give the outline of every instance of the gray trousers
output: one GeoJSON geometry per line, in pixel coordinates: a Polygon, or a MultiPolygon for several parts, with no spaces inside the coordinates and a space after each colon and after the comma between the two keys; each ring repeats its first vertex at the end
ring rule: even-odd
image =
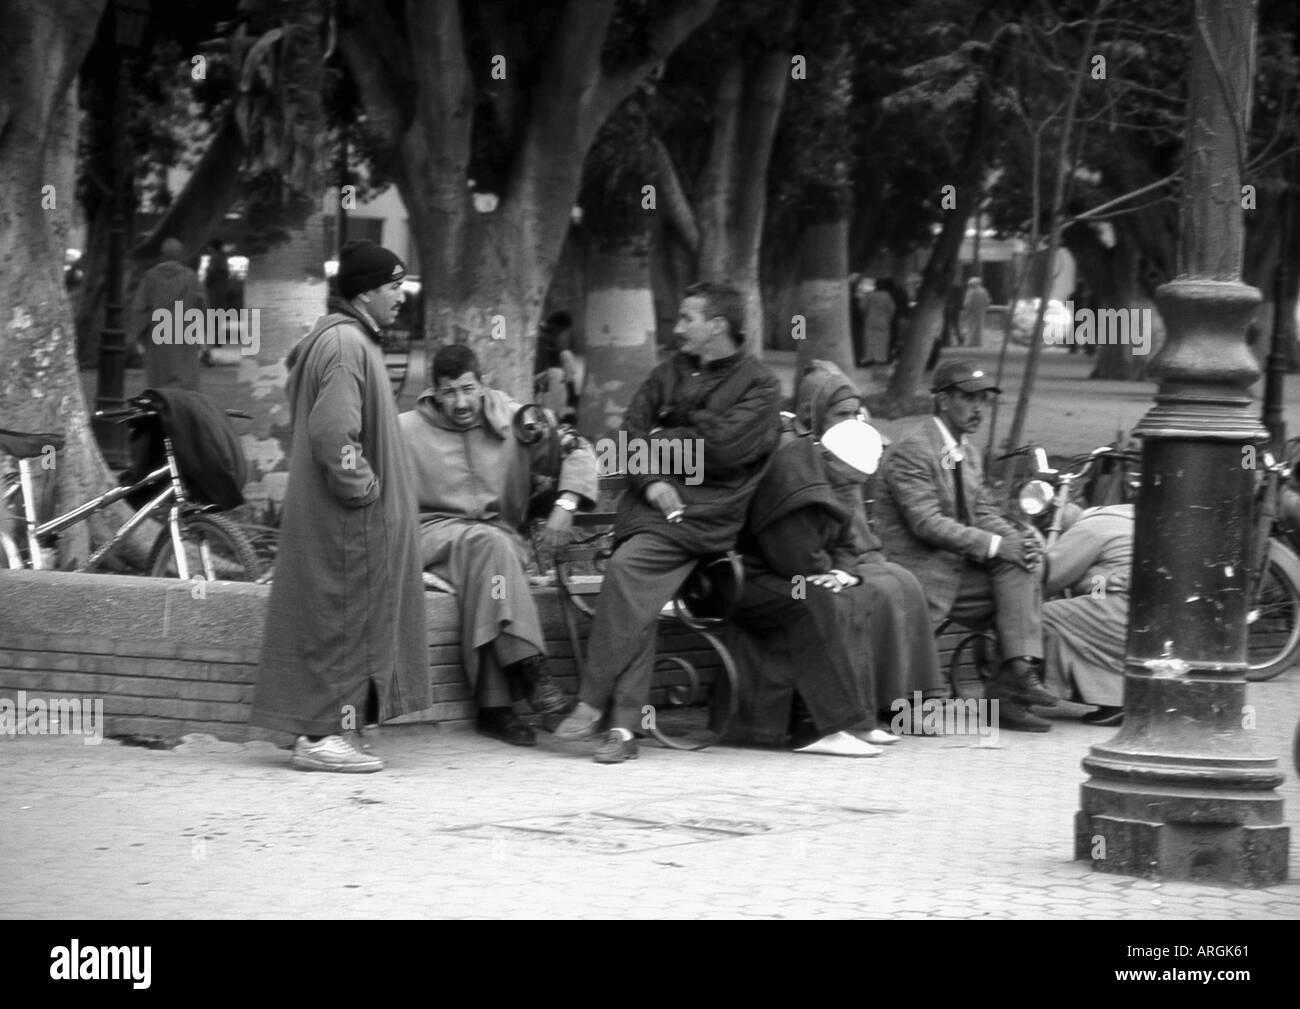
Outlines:
{"type": "Polygon", "coordinates": [[[610,727],[640,730],[643,718],[642,707],[649,702],[659,612],[681,586],[700,557],[688,549],[653,533],[638,533],[620,544],[609,561],[596,606],[596,613],[590,637],[586,674],[579,690],[579,700],[602,711],[612,704],[610,727]]]}
{"type": "Polygon", "coordinates": [[[1038,571],[1028,571],[1005,561],[995,560],[990,566],[983,567],[968,562],[964,568],[956,599],[948,615],[954,621],[964,626],[982,626],[992,617],[999,639],[1004,659],[1021,656],[1043,658],[1042,625],[1042,587],[1038,571]]]}

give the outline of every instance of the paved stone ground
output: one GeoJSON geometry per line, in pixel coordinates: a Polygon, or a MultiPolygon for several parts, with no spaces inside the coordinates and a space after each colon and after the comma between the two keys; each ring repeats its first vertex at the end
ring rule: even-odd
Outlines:
{"type": "MultiPolygon", "coordinates": [[[[1061,718],[1047,736],[1003,733],[997,747],[977,746],[975,737],[907,738],[878,758],[855,760],[730,747],[686,754],[643,743],[639,760],[613,767],[592,764],[589,745],[545,741],[535,750],[511,748],[467,732],[428,726],[386,727],[379,743],[390,768],[377,776],[310,774],[290,770],[287,753],[264,743],[234,744],[203,737],[167,752],[107,742],[87,747],[76,737],[0,737],[0,862],[11,885],[0,890],[0,916],[21,918],[480,917],[1046,918],[1243,920],[1300,918],[1300,878],[1264,891],[1103,875],[1072,859],[1072,824],[1087,746],[1110,739],[1115,731],[1061,718]]],[[[1289,756],[1291,734],[1300,715],[1300,672],[1293,670],[1277,681],[1250,687],[1262,751],[1284,758],[1286,815],[1294,833],[1300,833],[1300,790],[1289,756]]]]}
{"type": "MultiPolygon", "coordinates": [[[[385,729],[380,745],[390,769],[371,777],[305,774],[289,770],[287,753],[264,745],[192,741],[173,751],[150,751],[107,742],[96,748],[67,737],[0,737],[0,861],[8,879],[31,882],[0,889],[0,916],[41,918],[421,917],[803,917],[904,918],[1293,919],[1300,916],[1300,880],[1261,891],[1103,875],[1073,859],[1072,825],[1087,747],[1115,733],[1062,718],[1047,736],[1003,733],[998,748],[976,746],[972,737],[909,738],[876,759],[852,760],[722,747],[691,755],[643,745],[639,761],[615,767],[594,766],[585,747],[545,740],[535,751],[511,748],[464,731],[422,726],[385,729]]],[[[1084,383],[1089,359],[1046,353],[1027,430],[1055,453],[1086,451],[1136,422],[1152,405],[1150,383],[1084,383]]],[[[1289,758],[1292,732],[1300,716],[1300,669],[1252,689],[1260,751],[1282,759],[1287,823],[1300,828],[1300,789],[1289,758]]],[[[1005,433],[1025,352],[1013,350],[1000,428],[1005,433]]],[[[1300,429],[1300,376],[1287,376],[1289,430],[1300,429]]],[[[993,351],[948,351],[993,367],[993,351]]],[[[792,360],[769,361],[788,386],[792,360]]],[[[212,385],[228,369],[211,369],[212,385]]]]}

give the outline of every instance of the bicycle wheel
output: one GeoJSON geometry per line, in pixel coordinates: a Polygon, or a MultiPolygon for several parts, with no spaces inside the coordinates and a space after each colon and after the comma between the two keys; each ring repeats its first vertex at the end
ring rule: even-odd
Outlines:
{"type": "Polygon", "coordinates": [[[22,569],[25,565],[22,551],[17,538],[23,528],[21,518],[23,511],[21,494],[17,473],[6,473],[0,480],[0,488],[3,492],[0,496],[0,567],[11,569],[22,569]]]}
{"type": "MultiPolygon", "coordinates": [[[[262,572],[262,567],[249,540],[235,523],[223,516],[205,513],[197,513],[180,517],[181,532],[190,578],[200,578],[204,580],[255,581],[262,572]]],[[[156,577],[180,577],[169,528],[164,528],[152,548],[149,561],[150,573],[156,577]]]]}
{"type": "Polygon", "coordinates": [[[963,637],[953,651],[949,660],[949,683],[953,697],[961,699],[971,698],[978,699],[984,697],[985,685],[993,678],[994,652],[996,647],[990,633],[985,631],[972,631],[963,637]]]}
{"type": "Polygon", "coordinates": [[[1288,669],[1300,658],[1300,559],[1284,545],[1274,539],[1269,544],[1267,565],[1258,589],[1247,614],[1247,654],[1249,665],[1246,679],[1253,682],[1268,680],[1288,669]]]}

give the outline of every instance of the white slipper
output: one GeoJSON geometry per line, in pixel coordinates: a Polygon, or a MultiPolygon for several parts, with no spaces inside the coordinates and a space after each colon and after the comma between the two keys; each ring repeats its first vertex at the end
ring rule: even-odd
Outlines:
{"type": "Polygon", "coordinates": [[[840,731],[821,738],[803,747],[798,748],[793,752],[853,757],[867,757],[879,755],[882,750],[847,732],[840,731]]]}
{"type": "Polygon", "coordinates": [[[874,728],[867,731],[854,731],[854,735],[865,742],[879,746],[891,745],[900,741],[901,737],[879,728],[874,728]]]}

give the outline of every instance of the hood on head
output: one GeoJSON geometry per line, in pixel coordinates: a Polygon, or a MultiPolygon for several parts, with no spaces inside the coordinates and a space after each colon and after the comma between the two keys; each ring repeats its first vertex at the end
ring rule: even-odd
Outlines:
{"type": "Polygon", "coordinates": [[[826,416],[832,404],[847,396],[861,397],[858,390],[837,365],[832,362],[823,360],[813,360],[807,367],[800,379],[796,395],[795,411],[797,424],[802,431],[818,436],[825,430],[826,416]]]}

